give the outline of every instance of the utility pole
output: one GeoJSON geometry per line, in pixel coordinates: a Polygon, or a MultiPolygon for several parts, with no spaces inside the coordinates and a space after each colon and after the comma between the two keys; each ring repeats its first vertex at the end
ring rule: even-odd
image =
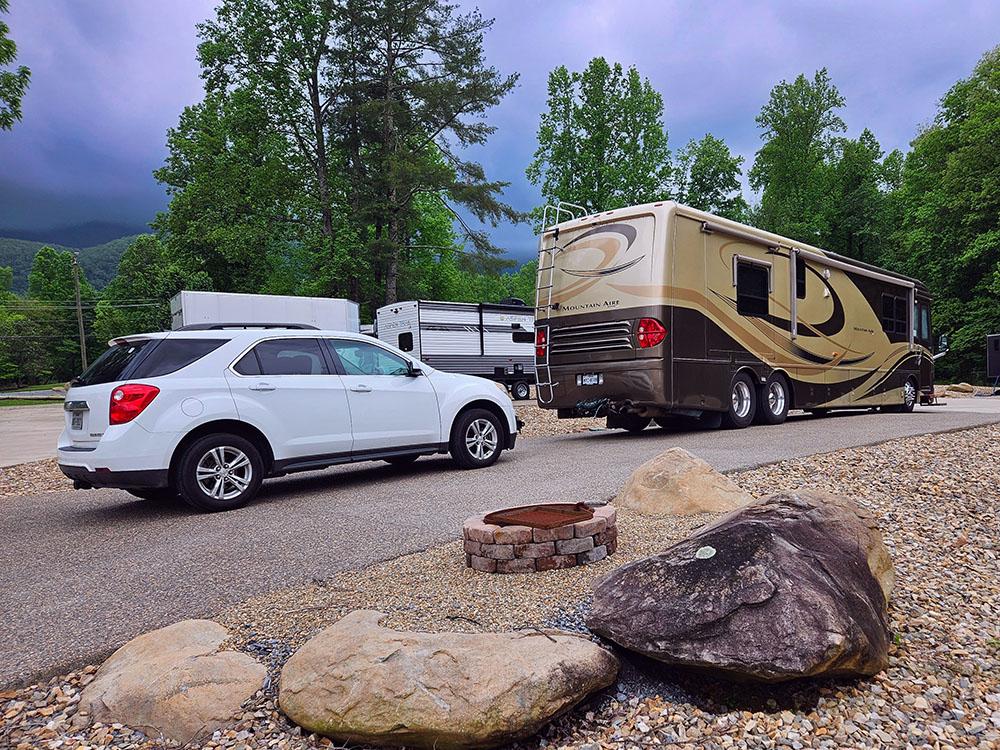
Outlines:
{"type": "Polygon", "coordinates": [[[75,292],[75,298],[76,310],[79,333],[79,338],[82,367],[82,371],[86,371],[88,367],[88,361],[86,347],[86,340],[83,317],[80,293],[79,274],[78,253],[74,252],[72,261],[75,292]]]}

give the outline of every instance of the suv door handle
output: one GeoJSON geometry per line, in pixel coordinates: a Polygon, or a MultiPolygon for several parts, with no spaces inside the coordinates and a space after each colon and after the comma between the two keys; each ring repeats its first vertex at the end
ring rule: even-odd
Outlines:
{"type": "Polygon", "coordinates": [[[371,387],[363,384],[359,385],[351,386],[350,390],[354,392],[366,393],[372,391],[371,387]]]}
{"type": "Polygon", "coordinates": [[[276,386],[269,383],[256,383],[249,386],[249,390],[261,392],[268,392],[276,390],[276,386]]]}

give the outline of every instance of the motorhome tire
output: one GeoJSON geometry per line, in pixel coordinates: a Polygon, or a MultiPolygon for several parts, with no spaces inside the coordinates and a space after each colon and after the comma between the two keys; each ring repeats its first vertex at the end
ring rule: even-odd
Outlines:
{"type": "Polygon", "coordinates": [[[761,424],[777,425],[783,423],[786,419],[790,403],[790,394],[787,381],[784,376],[779,373],[773,373],[759,389],[755,421],[761,424]]]}
{"type": "Polygon", "coordinates": [[[757,407],[757,390],[753,381],[746,372],[736,374],[731,385],[730,402],[728,411],[723,414],[723,426],[732,429],[741,429],[750,425],[754,420],[757,407]]]}
{"type": "Polygon", "coordinates": [[[526,400],[530,398],[530,384],[526,381],[519,381],[514,383],[511,390],[514,400],[526,400]]]}
{"type": "Polygon", "coordinates": [[[911,413],[915,407],[918,396],[918,387],[916,381],[909,377],[903,386],[903,403],[884,407],[885,410],[894,413],[911,413]]]}
{"type": "Polygon", "coordinates": [[[457,465],[464,469],[486,468],[496,462],[504,446],[504,434],[500,419],[492,412],[485,409],[473,408],[461,414],[455,421],[450,438],[450,454],[457,465]]]}

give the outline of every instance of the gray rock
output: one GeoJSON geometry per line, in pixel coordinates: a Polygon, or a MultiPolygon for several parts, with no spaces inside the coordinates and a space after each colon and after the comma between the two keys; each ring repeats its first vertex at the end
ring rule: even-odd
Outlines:
{"type": "Polygon", "coordinates": [[[719,670],[734,676],[770,682],[815,675],[873,675],[886,667],[889,637],[885,594],[870,565],[870,558],[888,562],[888,555],[870,524],[862,521],[852,502],[818,492],[776,495],[733,512],[662,553],[618,568],[596,584],[592,608],[586,620],[590,629],[624,647],[667,663],[719,670]]]}

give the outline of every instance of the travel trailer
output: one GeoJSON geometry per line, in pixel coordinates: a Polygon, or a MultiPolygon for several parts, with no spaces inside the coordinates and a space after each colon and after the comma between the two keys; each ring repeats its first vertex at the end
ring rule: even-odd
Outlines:
{"type": "Polygon", "coordinates": [[[195,291],[181,291],[170,299],[172,329],[176,330],[186,326],[231,323],[237,320],[240,325],[249,325],[281,322],[308,325],[319,329],[359,332],[359,307],[357,302],[345,299],[333,298],[195,291]]]}
{"type": "Polygon", "coordinates": [[[607,416],[609,426],[636,431],[675,415],[704,418],[716,412],[729,427],[744,427],[754,422],[779,424],[793,407],[819,414],[838,408],[879,408],[884,411],[911,411],[916,401],[933,397],[934,362],[930,326],[931,297],[919,281],[669,201],[587,215],[568,203],[546,208],[540,242],[536,305],[537,400],[543,408],[556,409],[560,418],[607,416]]]}
{"type": "Polygon", "coordinates": [[[516,400],[530,398],[530,385],[535,382],[534,351],[534,317],[532,309],[519,300],[517,304],[459,303],[421,300],[401,302],[385,306],[376,311],[376,337],[440,370],[479,376],[505,384],[516,400]]]}

